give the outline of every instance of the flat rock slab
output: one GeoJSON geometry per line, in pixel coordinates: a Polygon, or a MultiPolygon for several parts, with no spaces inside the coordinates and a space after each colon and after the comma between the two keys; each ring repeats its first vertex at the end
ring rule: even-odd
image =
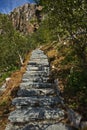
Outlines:
{"type": "Polygon", "coordinates": [[[33,70],[29,70],[28,72],[27,70],[25,74],[30,74],[34,73],[32,74],[38,73],[39,74],[44,73],[42,74],[47,73],[43,70],[39,71],[38,72],[33,70]]]}
{"type": "Polygon", "coordinates": [[[24,126],[15,125],[10,123],[6,126],[5,130],[24,130],[22,129],[23,127],[24,126]]]}
{"type": "Polygon", "coordinates": [[[11,112],[9,118],[8,118],[10,121],[16,123],[14,122],[19,122],[23,123],[35,120],[39,120],[52,119],[58,119],[62,117],[63,119],[64,115],[64,110],[62,110],[58,108],[47,108],[35,107],[37,108],[33,107],[35,108],[31,107],[23,107],[25,108],[21,108],[14,110],[16,111],[11,112]]]}
{"type": "Polygon", "coordinates": [[[24,89],[31,88],[29,89],[34,88],[51,88],[55,85],[51,83],[46,83],[42,82],[38,83],[39,82],[27,82],[25,83],[26,82],[20,84],[20,88],[24,89]]]}
{"type": "Polygon", "coordinates": [[[36,126],[31,124],[31,125],[25,127],[21,130],[41,130],[37,124],[36,126]]]}
{"type": "Polygon", "coordinates": [[[49,64],[48,61],[48,59],[43,59],[45,60],[41,59],[33,59],[28,62],[31,63],[33,62],[37,64],[45,64],[43,63],[48,64],[49,64]]]}
{"type": "Polygon", "coordinates": [[[30,60],[33,59],[44,59],[42,60],[47,59],[47,56],[43,54],[35,54],[31,56],[30,60]]]}
{"type": "Polygon", "coordinates": [[[49,126],[44,130],[75,130],[75,129],[69,126],[63,125],[65,124],[59,123],[61,124],[54,124],[49,126]]]}
{"type": "Polygon", "coordinates": [[[49,62],[38,62],[40,63],[33,61],[29,61],[28,65],[44,65],[42,66],[47,65],[49,66],[49,62]]]}
{"type": "Polygon", "coordinates": [[[45,74],[40,74],[37,73],[33,74],[29,75],[31,74],[25,74],[23,75],[23,79],[27,78],[25,79],[27,79],[31,77],[32,78],[38,77],[39,78],[43,78],[41,79],[45,78],[49,78],[49,75],[45,74]]]}
{"type": "Polygon", "coordinates": [[[81,122],[82,116],[78,113],[71,109],[68,109],[67,112],[69,120],[73,123],[71,124],[77,128],[79,128],[79,126],[81,122]]]}
{"type": "Polygon", "coordinates": [[[34,61],[34,64],[29,64],[28,63],[27,68],[30,67],[42,67],[42,68],[46,67],[50,67],[51,66],[47,65],[42,64],[44,65],[40,64],[36,64],[34,61]]]}
{"type": "Polygon", "coordinates": [[[20,97],[13,99],[12,104],[16,106],[26,106],[24,105],[31,106],[42,106],[40,107],[49,106],[54,106],[60,103],[60,99],[57,98],[59,97],[52,97],[44,96],[46,97],[42,96],[44,97],[38,96],[40,97],[20,97]]]}
{"type": "Polygon", "coordinates": [[[54,122],[53,124],[51,123],[42,124],[36,123],[31,123],[23,125],[19,125],[11,124],[12,123],[8,124],[8,125],[5,130],[78,130],[70,126],[60,123],[55,124],[54,122]]]}
{"type": "Polygon", "coordinates": [[[49,71],[47,70],[40,71],[36,72],[38,71],[34,71],[28,70],[30,71],[26,71],[26,73],[22,76],[26,75],[28,77],[30,75],[35,75],[42,76],[40,75],[45,76],[49,76],[49,71]]]}
{"type": "Polygon", "coordinates": [[[42,77],[40,76],[47,77],[49,76],[49,74],[46,70],[46,72],[42,71],[37,72],[35,71],[27,71],[23,76],[23,78],[26,78],[30,76],[32,77],[32,76],[36,77],[34,76],[42,77]]]}
{"type": "Polygon", "coordinates": [[[55,90],[53,89],[47,88],[49,89],[45,88],[47,89],[20,89],[17,94],[18,96],[27,97],[34,96],[38,96],[43,95],[41,96],[48,95],[54,95],[55,94],[55,90]]]}
{"type": "Polygon", "coordinates": [[[31,70],[36,71],[41,71],[43,69],[41,67],[37,67],[33,66],[34,67],[30,66],[27,66],[27,70],[29,71],[33,71],[31,70]]]}
{"type": "Polygon", "coordinates": [[[28,81],[37,82],[46,82],[50,79],[48,77],[44,78],[46,77],[36,77],[38,76],[33,77],[29,76],[30,77],[24,78],[21,80],[24,82],[30,82],[28,81]]]}
{"type": "Polygon", "coordinates": [[[43,61],[47,63],[48,63],[48,59],[47,58],[39,57],[41,56],[37,57],[35,55],[32,59],[31,57],[29,63],[34,61],[35,62],[37,63],[38,61],[40,64],[40,60],[42,63],[43,61]],[[36,58],[35,59],[35,57],[36,57],[36,58]]]}
{"type": "Polygon", "coordinates": [[[48,67],[42,66],[44,67],[40,66],[34,66],[28,65],[27,67],[27,71],[49,71],[49,67],[48,67]]]}
{"type": "Polygon", "coordinates": [[[35,53],[39,54],[43,54],[44,52],[43,51],[39,49],[35,49],[32,53],[33,56],[34,53],[37,54],[35,53]]]}

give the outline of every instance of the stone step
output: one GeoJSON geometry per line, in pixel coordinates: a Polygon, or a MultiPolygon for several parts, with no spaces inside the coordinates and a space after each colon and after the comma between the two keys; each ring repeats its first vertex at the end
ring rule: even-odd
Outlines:
{"type": "Polygon", "coordinates": [[[27,124],[20,124],[20,122],[18,126],[18,124],[9,123],[6,128],[5,130],[42,130],[40,129],[41,125],[40,126],[37,124],[35,125],[34,123],[30,123],[26,125],[27,124]]]}
{"type": "Polygon", "coordinates": [[[49,73],[48,72],[40,71],[36,72],[38,71],[25,71],[27,72],[23,75],[23,79],[24,78],[31,76],[41,76],[45,77],[49,76],[49,73]]]}
{"type": "Polygon", "coordinates": [[[32,62],[35,66],[35,63],[39,65],[49,65],[48,61],[41,61],[31,60],[33,61],[29,61],[29,63],[27,64],[32,65],[32,62]]]}
{"type": "Polygon", "coordinates": [[[54,95],[55,94],[55,90],[50,88],[42,89],[21,89],[21,87],[17,94],[18,96],[27,97],[34,96],[38,96],[43,95],[41,96],[46,95],[54,95]]]}
{"type": "Polygon", "coordinates": [[[27,79],[31,77],[33,79],[35,79],[35,77],[43,79],[45,78],[49,78],[49,75],[45,74],[46,73],[42,74],[44,73],[40,74],[36,73],[34,74],[35,73],[29,74],[28,73],[23,75],[23,79],[27,78],[25,79],[27,79]]]}
{"type": "Polygon", "coordinates": [[[39,70],[38,72],[34,70],[27,70],[29,71],[25,71],[27,72],[23,75],[28,74],[37,74],[35,73],[42,74],[47,74],[47,71],[41,70],[42,71],[39,70]]]}
{"type": "Polygon", "coordinates": [[[44,96],[43,97],[39,96],[40,97],[20,97],[13,99],[12,104],[16,106],[29,106],[34,107],[38,106],[42,107],[47,106],[52,106],[52,108],[55,104],[56,105],[60,103],[60,99],[58,97],[54,97],[44,96]]]}
{"type": "Polygon", "coordinates": [[[41,83],[37,82],[24,82],[20,84],[20,88],[26,89],[29,88],[27,89],[31,88],[29,89],[34,88],[51,88],[55,86],[55,85],[51,83],[39,82],[41,83]]]}
{"type": "Polygon", "coordinates": [[[30,59],[38,59],[36,58],[43,59],[47,59],[49,58],[45,55],[43,54],[45,53],[40,54],[34,53],[33,52],[30,59]]]}
{"type": "Polygon", "coordinates": [[[74,130],[76,129],[72,127],[61,123],[57,123],[59,124],[54,124],[47,126],[45,130],[74,130]]]}
{"type": "Polygon", "coordinates": [[[42,70],[42,68],[38,66],[37,67],[33,66],[33,67],[29,65],[27,67],[28,70],[32,70],[36,71],[40,70],[38,71],[42,70]]]}
{"type": "Polygon", "coordinates": [[[48,63],[48,59],[36,58],[31,58],[29,62],[30,64],[30,62],[43,63],[48,63]]]}
{"type": "Polygon", "coordinates": [[[39,57],[40,59],[40,57],[47,58],[45,54],[44,56],[44,53],[38,53],[40,54],[36,53],[32,53],[31,58],[35,57],[35,58],[39,57]]]}
{"type": "Polygon", "coordinates": [[[49,62],[42,62],[38,63],[34,61],[29,61],[28,64],[31,65],[38,65],[36,64],[41,65],[48,65],[49,67],[49,62]]]}
{"type": "Polygon", "coordinates": [[[19,124],[21,125],[13,124],[9,123],[5,130],[77,130],[71,126],[63,124],[64,123],[53,123],[47,122],[49,123],[43,123],[41,124],[37,122],[38,123],[35,123],[31,122],[33,123],[23,124],[25,125],[19,124]]]}
{"type": "Polygon", "coordinates": [[[27,67],[27,71],[49,71],[49,67],[41,66],[34,66],[28,65],[27,67]]]}
{"type": "Polygon", "coordinates": [[[44,59],[42,60],[47,59],[48,59],[46,55],[40,54],[42,55],[35,54],[37,55],[32,55],[30,59],[30,60],[33,59],[44,59]]]}
{"type": "Polygon", "coordinates": [[[35,73],[42,74],[47,74],[47,72],[43,70],[39,71],[41,70],[37,71],[33,70],[30,70],[26,71],[24,75],[27,74],[37,74],[35,73]]]}
{"type": "Polygon", "coordinates": [[[49,79],[49,76],[45,75],[44,76],[42,75],[36,74],[38,73],[32,74],[31,75],[27,73],[28,74],[24,74],[22,79],[28,79],[32,78],[32,80],[35,79],[42,79],[42,80],[46,78],[49,79]]]}
{"type": "Polygon", "coordinates": [[[39,60],[44,61],[48,61],[48,60],[47,56],[43,55],[37,55],[33,56],[33,54],[30,58],[30,62],[32,60],[37,60],[38,61],[39,60]]]}
{"type": "Polygon", "coordinates": [[[33,67],[29,65],[27,67],[27,71],[42,71],[42,67],[37,67],[33,66],[33,67]]]}
{"type": "Polygon", "coordinates": [[[47,77],[48,78],[42,77],[44,78],[40,77],[35,76],[34,78],[32,77],[27,78],[29,77],[25,78],[24,79],[23,77],[22,82],[30,82],[28,81],[37,82],[46,82],[50,79],[47,77]]]}
{"type": "Polygon", "coordinates": [[[43,51],[39,49],[34,49],[36,50],[33,50],[32,54],[35,54],[33,53],[38,54],[44,54],[44,52],[43,51]]]}
{"type": "Polygon", "coordinates": [[[28,64],[27,67],[39,67],[44,68],[45,67],[49,68],[50,66],[49,65],[45,65],[39,64],[33,63],[35,64],[28,64]]]}
{"type": "Polygon", "coordinates": [[[63,119],[64,115],[64,110],[63,110],[59,108],[48,108],[34,107],[35,108],[31,107],[24,107],[22,108],[16,109],[15,111],[11,112],[8,119],[11,121],[9,122],[15,122],[13,123],[19,122],[23,123],[31,121],[40,120],[51,119],[49,120],[54,119],[58,119],[62,117],[63,119]]]}

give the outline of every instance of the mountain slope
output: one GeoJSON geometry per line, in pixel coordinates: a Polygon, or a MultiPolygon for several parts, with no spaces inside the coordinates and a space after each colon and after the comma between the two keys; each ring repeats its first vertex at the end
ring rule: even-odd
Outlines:
{"type": "Polygon", "coordinates": [[[34,4],[27,4],[29,3],[25,4],[24,5],[14,9],[13,12],[11,12],[9,16],[13,24],[13,25],[15,28],[16,29],[23,33],[24,34],[32,33],[33,32],[37,30],[39,26],[39,22],[40,23],[42,18],[41,13],[42,8],[40,5],[39,7],[34,4]]]}

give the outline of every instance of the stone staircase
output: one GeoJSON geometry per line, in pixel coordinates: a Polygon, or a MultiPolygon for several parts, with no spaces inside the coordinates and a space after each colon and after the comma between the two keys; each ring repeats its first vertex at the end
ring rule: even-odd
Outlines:
{"type": "Polygon", "coordinates": [[[14,99],[13,98],[12,104],[17,107],[16,108],[15,111],[11,112],[8,118],[10,122],[7,126],[5,130],[75,130],[72,128],[64,124],[58,122],[61,122],[65,117],[65,111],[62,109],[61,104],[61,100],[59,96],[57,94],[58,92],[54,83],[49,82],[50,68],[50,67],[47,56],[41,50],[37,49],[33,51],[29,62],[27,66],[27,69],[24,75],[23,76],[22,81],[20,84],[20,88],[17,94],[19,96],[14,99]]]}

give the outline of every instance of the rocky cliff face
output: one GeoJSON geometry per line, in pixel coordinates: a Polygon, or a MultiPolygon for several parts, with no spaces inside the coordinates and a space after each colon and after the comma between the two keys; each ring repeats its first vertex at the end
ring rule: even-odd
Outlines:
{"type": "Polygon", "coordinates": [[[18,30],[24,34],[30,34],[38,29],[40,23],[42,18],[41,12],[42,8],[41,6],[38,6],[34,4],[28,4],[28,3],[24,5],[14,9],[13,12],[11,12],[9,16],[12,22],[14,27],[18,30]]]}

